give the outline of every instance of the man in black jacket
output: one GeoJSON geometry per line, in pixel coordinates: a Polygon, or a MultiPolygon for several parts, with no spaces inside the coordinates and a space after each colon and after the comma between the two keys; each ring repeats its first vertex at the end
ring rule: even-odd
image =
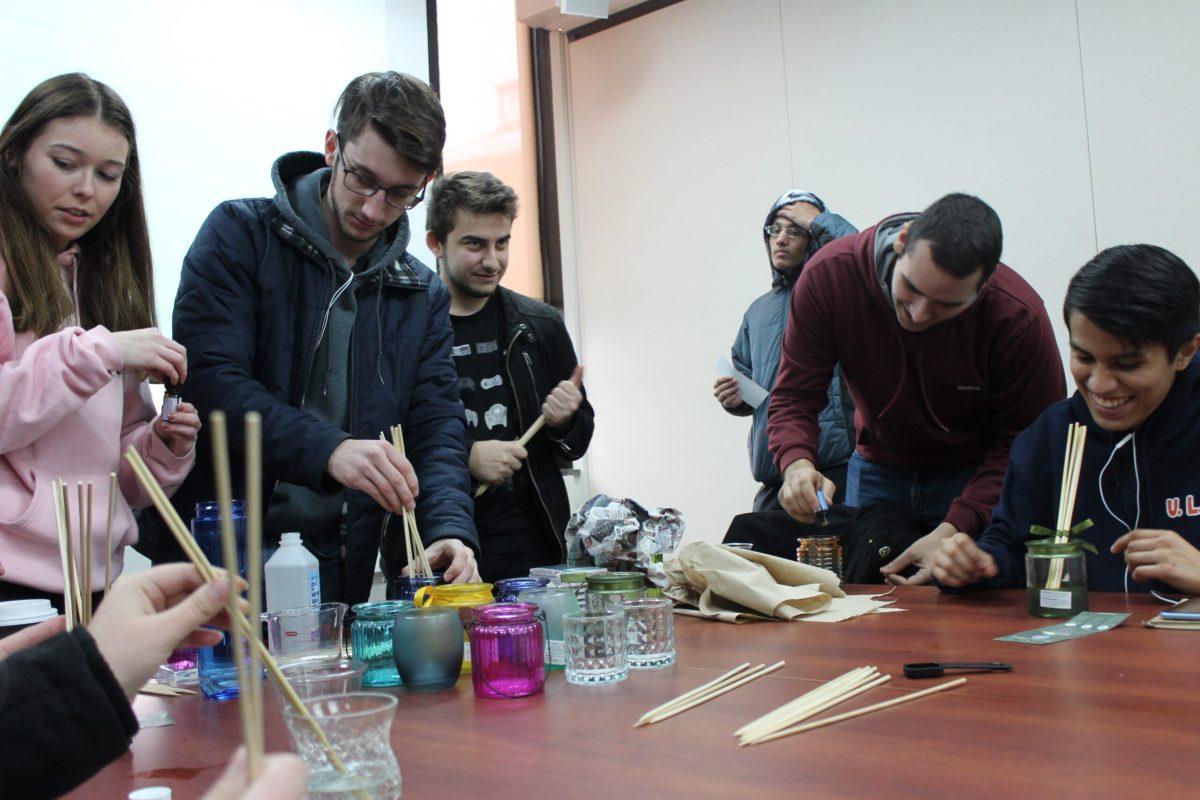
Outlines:
{"type": "MultiPolygon", "coordinates": [[[[326,131],[323,153],[290,153],[273,166],[276,197],[224,202],[208,217],[186,257],[174,314],[174,336],[189,350],[189,375],[180,392],[205,415],[220,408],[228,414],[232,453],[242,452],[242,415],[252,409],[262,414],[266,540],[297,530],[320,563],[322,600],[355,603],[368,599],[382,532],[402,519],[401,510],[414,507],[431,562],[446,569],[446,581],[477,580],[464,422],[450,353],[449,294],[435,275],[406,251],[409,238],[407,210],[415,207],[440,163],[446,127],[439,100],[427,85],[409,76],[390,72],[362,75],[348,84],[337,105],[337,129],[326,131]],[[377,437],[395,423],[403,426],[408,458],[377,437]]],[[[198,441],[196,467],[172,499],[186,520],[197,502],[215,497],[208,439],[198,441]]],[[[144,520],[141,546],[155,561],[180,557],[164,533],[144,520]]]]}
{"type": "Polygon", "coordinates": [[[565,562],[564,532],[570,509],[559,465],[583,457],[592,435],[595,415],[582,390],[582,372],[558,310],[499,286],[508,264],[508,247],[518,202],[514,191],[489,173],[461,172],[441,178],[433,184],[427,218],[427,241],[451,296],[451,318],[455,333],[453,353],[471,443],[469,463],[472,477],[487,488],[476,500],[475,518],[481,544],[481,573],[486,580],[527,575],[530,568],[565,562]],[[524,446],[518,441],[541,415],[546,426],[524,446]]]}

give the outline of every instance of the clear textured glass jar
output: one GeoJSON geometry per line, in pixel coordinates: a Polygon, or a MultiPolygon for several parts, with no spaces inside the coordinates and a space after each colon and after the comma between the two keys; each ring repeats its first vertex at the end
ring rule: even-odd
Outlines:
{"type": "Polygon", "coordinates": [[[639,599],[645,596],[645,583],[644,574],[637,572],[609,572],[587,576],[588,608],[595,611],[602,611],[611,604],[615,605],[625,600],[639,599]]]}
{"type": "Polygon", "coordinates": [[[1028,542],[1025,559],[1028,609],[1032,615],[1049,618],[1069,618],[1089,608],[1085,554],[1079,541],[1069,541],[1064,543],[1044,542],[1028,542]]]}
{"type": "Polygon", "coordinates": [[[840,579],[842,575],[842,561],[843,553],[841,544],[838,536],[825,534],[797,538],[797,561],[801,563],[830,571],[840,579]]]}
{"type": "Polygon", "coordinates": [[[402,682],[393,657],[393,639],[392,632],[397,613],[414,606],[410,601],[385,601],[381,602],[356,604],[352,609],[355,617],[351,625],[351,646],[353,658],[366,664],[367,668],[361,684],[367,687],[399,686],[402,682]]]}

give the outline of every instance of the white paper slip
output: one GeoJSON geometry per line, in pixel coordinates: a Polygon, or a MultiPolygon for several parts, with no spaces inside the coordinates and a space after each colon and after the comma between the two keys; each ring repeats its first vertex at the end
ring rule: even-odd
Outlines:
{"type": "Polygon", "coordinates": [[[721,355],[715,367],[720,376],[734,378],[738,385],[742,400],[750,406],[755,409],[767,398],[769,393],[761,386],[735,369],[730,362],[727,356],[721,355]]]}

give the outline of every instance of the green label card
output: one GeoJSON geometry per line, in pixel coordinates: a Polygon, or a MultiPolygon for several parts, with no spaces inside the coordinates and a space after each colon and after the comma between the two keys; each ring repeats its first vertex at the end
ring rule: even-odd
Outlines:
{"type": "Polygon", "coordinates": [[[1042,628],[1029,630],[996,638],[997,641],[1002,641],[1041,645],[1087,636],[1109,630],[1121,624],[1130,614],[1126,613],[1082,612],[1069,620],[1042,628]]]}

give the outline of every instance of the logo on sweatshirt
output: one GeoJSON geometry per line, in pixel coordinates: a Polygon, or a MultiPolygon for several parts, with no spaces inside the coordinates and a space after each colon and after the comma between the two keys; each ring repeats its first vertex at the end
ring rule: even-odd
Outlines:
{"type": "Polygon", "coordinates": [[[1174,519],[1179,518],[1185,514],[1189,517],[1193,517],[1200,516],[1200,506],[1198,506],[1194,495],[1187,495],[1186,498],[1175,497],[1165,499],[1167,517],[1174,519]]]}

